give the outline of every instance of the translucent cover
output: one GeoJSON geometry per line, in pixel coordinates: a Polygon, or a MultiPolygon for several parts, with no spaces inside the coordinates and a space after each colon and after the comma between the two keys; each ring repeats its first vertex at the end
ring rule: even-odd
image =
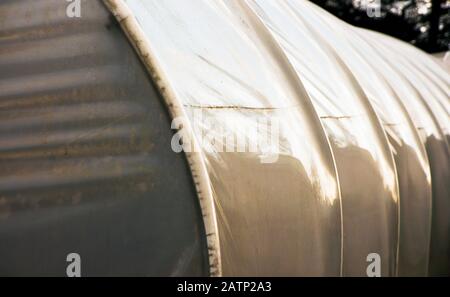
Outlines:
{"type": "MultiPolygon", "coordinates": [[[[174,119],[172,127],[177,130],[171,148],[188,156],[205,218],[211,262],[217,263],[215,275],[238,276],[367,275],[368,260],[374,253],[380,255],[382,275],[426,275],[428,271],[430,236],[432,237],[431,259],[447,259],[448,247],[448,187],[448,148],[445,141],[448,129],[449,102],[448,97],[449,76],[447,70],[426,55],[400,42],[347,25],[307,1],[221,0],[178,1],[174,0],[105,0],[117,17],[160,89],[174,119]]],[[[442,271],[438,264],[434,271],[442,271]]]]}
{"type": "MultiPolygon", "coordinates": [[[[296,1],[286,1],[289,5],[284,7],[292,9],[304,24],[298,23],[295,28],[302,28],[309,25],[312,31],[318,33],[311,35],[310,39],[324,41],[318,48],[323,50],[331,45],[332,49],[331,55],[338,55],[337,61],[341,61],[352,74],[364,91],[363,100],[368,99],[380,118],[388,137],[394,155],[400,192],[400,214],[401,212],[398,269],[399,275],[418,276],[427,276],[429,247],[431,227],[431,180],[428,160],[425,149],[413,124],[405,108],[395,90],[395,85],[391,85],[385,77],[389,70],[385,67],[380,71],[370,65],[369,59],[376,59],[376,54],[370,45],[353,32],[357,30],[332,17],[308,3],[296,1]]],[[[336,95],[330,100],[337,100],[336,104],[341,103],[343,109],[348,110],[356,104],[349,101],[345,102],[336,95]]],[[[348,250],[352,248],[351,238],[357,239],[350,228],[344,228],[344,232],[349,232],[347,240],[350,241],[348,250]]],[[[339,156],[334,149],[341,181],[341,188],[346,187],[342,182],[343,174],[339,165],[339,156]]],[[[343,193],[344,226],[346,226],[346,198],[343,193]]],[[[355,252],[347,253],[344,247],[344,268],[349,259],[345,255],[353,256],[355,252]]],[[[324,61],[318,61],[318,65],[314,69],[317,74],[323,67],[324,61]]],[[[363,124],[349,126],[350,131],[360,128],[363,124]]],[[[315,53],[319,50],[313,51],[302,50],[293,53],[315,53]]],[[[359,204],[353,202],[347,206],[353,209],[359,204]]],[[[353,212],[347,221],[351,221],[357,216],[353,212]]],[[[362,120],[370,125],[370,118],[366,117],[362,120]]],[[[364,183],[352,177],[351,182],[364,183]]],[[[342,67],[337,62],[332,69],[342,67]]],[[[361,135],[363,140],[368,138],[368,134],[361,135]]],[[[346,160],[345,164],[352,164],[352,160],[346,160]]],[[[367,171],[367,169],[360,169],[356,172],[367,171]]],[[[342,84],[343,78],[336,79],[342,84]]],[[[328,75],[324,73],[320,76],[324,78],[328,75]]],[[[371,190],[369,196],[375,198],[371,190]]],[[[373,228],[374,223],[370,223],[370,227],[365,228],[373,228]]],[[[350,172],[354,172],[355,168],[351,167],[350,172]]],[[[354,189],[354,183],[348,186],[354,189]]],[[[319,79],[312,79],[316,84],[319,79]]],[[[282,28],[292,28],[292,26],[285,26],[282,28]]],[[[359,199],[364,196],[358,194],[359,199]]],[[[378,126],[376,121],[373,126],[378,126]]],[[[288,40],[300,40],[292,38],[288,40]]]]}
{"type": "MultiPolygon", "coordinates": [[[[372,67],[383,73],[411,116],[414,124],[426,149],[430,165],[433,198],[432,199],[432,223],[429,271],[430,275],[448,275],[450,267],[449,248],[450,236],[450,157],[447,139],[449,139],[448,132],[449,122],[448,109],[450,105],[449,98],[449,73],[445,72],[441,66],[427,55],[409,46],[383,35],[367,31],[355,30],[361,38],[365,39],[368,44],[373,43],[372,47],[374,51],[367,60],[371,63],[372,67]],[[403,56],[398,52],[399,48],[404,51],[403,56]]],[[[409,220],[404,223],[414,225],[417,221],[409,220]]],[[[411,199],[407,195],[404,199],[411,199]]],[[[390,105],[384,108],[389,109],[390,105]]]]}
{"type": "MultiPolygon", "coordinates": [[[[341,256],[341,227],[339,190],[331,151],[320,122],[300,81],[281,51],[266,29],[242,1],[126,1],[140,23],[167,78],[166,84],[173,89],[190,118],[196,140],[201,144],[210,179],[218,216],[223,275],[339,275],[341,256]],[[254,133],[253,124],[265,121],[274,125],[260,126],[258,132],[269,137],[263,137],[254,133]],[[238,147],[237,142],[226,141],[228,136],[243,141],[245,147],[238,147]],[[214,148],[205,139],[215,138],[214,148]]],[[[185,142],[185,151],[190,149],[185,142]]]]}

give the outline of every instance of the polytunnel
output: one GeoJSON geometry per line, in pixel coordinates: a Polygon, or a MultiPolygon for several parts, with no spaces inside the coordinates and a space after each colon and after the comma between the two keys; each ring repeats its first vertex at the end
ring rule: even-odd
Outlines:
{"type": "Polygon", "coordinates": [[[43,276],[66,275],[67,257],[75,252],[82,260],[82,276],[367,276],[368,262],[374,254],[380,258],[381,276],[449,276],[450,159],[449,146],[450,75],[447,68],[430,55],[393,38],[348,25],[308,1],[220,0],[84,0],[71,3],[60,0],[3,0],[0,7],[0,276],[43,276]]]}

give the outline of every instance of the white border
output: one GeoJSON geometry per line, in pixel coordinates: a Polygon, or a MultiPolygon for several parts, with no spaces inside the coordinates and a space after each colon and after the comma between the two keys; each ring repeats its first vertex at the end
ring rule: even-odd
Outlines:
{"type": "Polygon", "coordinates": [[[193,130],[187,117],[184,111],[183,106],[176,96],[167,79],[163,70],[158,63],[152,51],[150,43],[133,14],[124,0],[102,0],[120,24],[125,33],[137,52],[163,97],[172,117],[182,119],[182,124],[179,129],[184,127],[184,131],[189,131],[190,142],[193,146],[193,152],[185,152],[191,170],[201,208],[207,239],[210,273],[211,276],[222,276],[222,271],[220,245],[216,212],[210,179],[207,172],[205,158],[199,147],[194,135],[193,130]]]}

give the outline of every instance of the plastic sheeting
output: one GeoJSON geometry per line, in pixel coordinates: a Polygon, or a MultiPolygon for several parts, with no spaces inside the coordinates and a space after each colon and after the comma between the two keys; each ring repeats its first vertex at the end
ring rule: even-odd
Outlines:
{"type": "MultiPolygon", "coordinates": [[[[393,89],[382,75],[367,62],[367,55],[375,56],[371,47],[358,38],[349,27],[313,6],[303,2],[294,1],[295,5],[286,6],[294,13],[298,21],[295,28],[302,28],[310,25],[311,28],[318,28],[311,39],[319,39],[326,40],[318,48],[323,49],[331,45],[333,54],[337,55],[354,76],[380,117],[389,140],[395,159],[401,196],[406,198],[400,200],[400,211],[401,215],[398,269],[400,275],[423,276],[427,274],[430,235],[431,229],[431,181],[427,156],[418,134],[403,105],[393,89]]],[[[344,164],[353,165],[349,173],[369,170],[355,170],[354,165],[355,160],[346,160],[341,166],[345,168],[344,164]]],[[[350,228],[343,228],[348,234],[347,240],[355,236],[350,228]]],[[[353,183],[364,184],[353,177],[350,187],[354,187],[353,183]]],[[[345,102],[334,95],[331,102],[345,102]]],[[[322,69],[324,62],[319,60],[316,69],[322,69]]],[[[344,226],[346,209],[345,204],[346,198],[343,194],[344,210],[344,226]]],[[[339,157],[334,149],[339,171],[340,170],[339,157]]],[[[365,188],[367,195],[374,197],[373,191],[366,191],[370,188],[365,188]]],[[[354,209],[357,204],[353,201],[347,206],[354,209]]],[[[344,105],[346,110],[355,105],[351,103],[344,105]]],[[[360,129],[361,123],[357,127],[351,126],[350,131],[360,129]]],[[[348,263],[348,259],[344,249],[344,263],[348,263]]],[[[356,215],[351,212],[349,220],[355,219],[356,215]]],[[[342,183],[343,175],[340,171],[341,187],[346,186],[342,183]]],[[[307,50],[292,51],[304,54],[307,50]]],[[[371,122],[367,116],[362,122],[371,122]]],[[[351,241],[347,250],[351,249],[353,245],[351,241]]],[[[287,12],[282,19],[287,20],[287,12]]],[[[336,64],[333,68],[343,67],[336,64]]],[[[363,135],[362,139],[367,139],[367,135],[363,135]]],[[[318,51],[308,51],[313,54],[318,51]]],[[[374,228],[371,223],[368,228],[374,228]]],[[[356,254],[350,252],[350,257],[356,254]]],[[[297,40],[292,38],[283,40],[297,40]]],[[[301,76],[307,78],[306,74],[301,76]]],[[[320,76],[326,77],[326,74],[320,76]]]]}
{"type": "Polygon", "coordinates": [[[431,216],[432,225],[431,272],[444,275],[448,252],[448,222],[443,214],[448,212],[448,149],[445,139],[448,123],[448,73],[424,54],[408,47],[400,51],[390,49],[391,40],[346,25],[309,3],[302,1],[175,1],[107,0],[162,92],[175,120],[173,127],[179,129],[179,141],[188,156],[192,156],[191,168],[204,168],[204,176],[194,174],[202,205],[214,205],[207,209],[215,214],[205,222],[208,233],[210,221],[217,219],[217,233],[209,233],[216,239],[207,241],[212,252],[209,260],[217,262],[215,275],[265,276],[271,275],[365,275],[368,255],[375,252],[381,256],[382,275],[426,275],[428,270],[431,216]]]}
{"type": "MultiPolygon", "coordinates": [[[[449,125],[449,115],[443,110],[449,107],[449,76],[439,64],[433,63],[429,56],[405,46],[394,39],[370,32],[360,31],[359,35],[367,40],[377,40],[377,47],[373,46],[378,54],[374,53],[371,60],[372,66],[384,72],[407,109],[426,149],[430,165],[433,197],[432,202],[432,230],[430,248],[430,258],[429,271],[431,275],[448,275],[450,268],[449,248],[450,202],[450,153],[446,135],[449,125]],[[394,46],[404,49],[409,59],[404,58],[393,50],[394,46]],[[446,96],[435,95],[441,93],[438,86],[439,82],[444,82],[440,85],[446,90],[446,96]],[[420,69],[428,75],[420,74],[415,65],[421,65],[420,69]],[[430,85],[430,79],[437,85],[430,85]],[[432,73],[436,75],[434,79],[432,73]]],[[[412,220],[407,224],[414,224],[412,220]]]]}
{"type": "Polygon", "coordinates": [[[383,129],[365,94],[352,73],[330,45],[336,37],[333,31],[328,29],[310,9],[308,3],[299,1],[251,1],[250,5],[269,27],[289,58],[302,80],[321,119],[333,149],[337,167],[342,195],[344,234],[343,263],[343,274],[350,276],[365,276],[367,267],[366,256],[375,251],[381,256],[383,276],[395,275],[397,248],[398,193],[395,169],[390,149],[383,129]]]}
{"type": "Polygon", "coordinates": [[[249,123],[266,120],[277,121],[278,131],[265,130],[261,133],[278,133],[280,151],[275,162],[270,162],[273,142],[258,143],[254,150],[223,152],[217,147],[203,150],[204,160],[207,166],[218,217],[220,246],[223,275],[339,275],[341,258],[341,214],[339,190],[331,151],[324,132],[307,94],[298,78],[276,43],[271,39],[269,33],[242,2],[200,1],[126,1],[140,23],[166,79],[165,83],[172,88],[191,120],[197,142],[204,137],[205,132],[220,133],[213,135],[216,139],[224,139],[227,134],[238,135],[250,146],[256,139],[249,127],[249,123]],[[195,119],[197,109],[201,112],[202,120],[195,119]]]}
{"type": "Polygon", "coordinates": [[[108,276],[208,276],[210,272],[203,218],[189,168],[184,155],[174,153],[169,149],[173,133],[167,109],[138,57],[115,19],[100,0],[82,0],[82,19],[67,19],[66,9],[69,2],[58,0],[0,1],[0,276],[67,276],[67,255],[78,253],[81,259],[81,277],[108,276]]]}

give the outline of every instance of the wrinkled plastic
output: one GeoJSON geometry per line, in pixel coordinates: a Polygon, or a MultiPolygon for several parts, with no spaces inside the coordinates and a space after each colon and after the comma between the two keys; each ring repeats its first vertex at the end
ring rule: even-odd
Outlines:
{"type": "Polygon", "coordinates": [[[416,49],[392,50],[390,39],[349,26],[306,1],[206,1],[174,1],[109,0],[111,10],[118,3],[127,4],[133,16],[138,28],[123,26],[160,88],[170,109],[175,106],[188,116],[190,127],[174,124],[180,134],[179,143],[185,151],[201,147],[199,162],[206,166],[207,176],[200,179],[212,194],[217,214],[221,269],[220,275],[262,276],[271,275],[365,275],[368,256],[373,253],[381,255],[382,275],[426,275],[429,269],[434,274],[444,273],[448,260],[448,193],[448,149],[445,139],[448,129],[448,72],[416,49]],[[258,127],[259,122],[272,123],[258,127]],[[243,145],[229,140],[242,140],[243,145]]]}
{"type": "Polygon", "coordinates": [[[357,34],[368,43],[375,42],[372,48],[376,51],[371,55],[370,64],[383,73],[402,101],[411,117],[423,143],[426,149],[430,165],[433,197],[432,202],[432,224],[430,252],[429,275],[440,276],[448,275],[450,270],[450,259],[449,255],[450,233],[450,157],[446,134],[448,130],[449,119],[444,110],[450,106],[448,90],[446,98],[437,94],[441,93],[437,86],[439,82],[443,82],[442,86],[448,88],[449,74],[444,72],[440,66],[423,53],[405,46],[394,39],[370,32],[360,30],[357,34]],[[408,59],[394,51],[395,46],[403,49],[408,59]],[[428,67],[428,75],[421,75],[417,69],[418,64],[425,74],[428,67]],[[433,78],[431,73],[435,73],[439,78],[433,78]]]}
{"type": "MultiPolygon", "coordinates": [[[[243,2],[213,1],[131,1],[126,1],[141,25],[168,80],[167,85],[174,89],[191,119],[198,142],[207,133],[220,133],[215,138],[224,139],[228,134],[240,136],[250,144],[256,141],[248,128],[252,122],[267,119],[271,121],[277,119],[279,129],[278,136],[280,152],[275,163],[269,163],[272,149],[263,144],[253,152],[222,152],[217,148],[203,148],[218,214],[223,275],[259,276],[270,275],[340,275],[341,249],[341,213],[339,191],[332,154],[325,134],[306,92],[283,54],[264,27],[250,12],[243,2]]],[[[267,130],[260,133],[273,133],[267,130]]]]}
{"type": "Polygon", "coordinates": [[[340,181],[343,209],[344,237],[343,262],[343,274],[350,276],[365,276],[367,267],[366,256],[375,252],[381,256],[383,276],[395,275],[397,249],[398,193],[395,167],[384,131],[376,115],[354,75],[343,62],[331,45],[336,36],[309,8],[309,4],[301,1],[249,1],[250,5],[269,27],[284,50],[305,86],[323,124],[333,149],[340,181]]]}
{"type": "MultiPolygon", "coordinates": [[[[308,53],[316,55],[330,46],[330,54],[336,62],[330,70],[324,69],[325,59],[318,60],[314,68],[314,74],[323,72],[320,76],[325,85],[329,81],[330,87],[321,87],[322,94],[345,80],[342,75],[337,79],[327,79],[327,73],[332,73],[333,69],[343,68],[351,73],[346,76],[351,75],[364,90],[359,99],[365,102],[369,101],[379,116],[389,141],[395,159],[400,195],[400,221],[398,274],[402,276],[426,276],[428,271],[428,261],[431,226],[431,178],[428,160],[424,146],[405,108],[394,89],[387,81],[383,74],[368,63],[369,57],[374,57],[373,49],[354,33],[354,29],[312,5],[299,1],[276,2],[289,4],[284,6],[298,20],[295,26],[286,24],[277,28],[277,33],[282,32],[283,28],[295,28],[299,30],[308,26],[313,33],[306,44],[322,41],[315,50],[300,49],[305,43],[295,43],[298,49],[291,51],[295,57],[295,61],[299,61],[308,53]]],[[[347,196],[343,193],[344,232],[347,236],[347,253],[344,245],[344,272],[355,275],[345,267],[353,266],[349,258],[355,257],[360,260],[361,256],[352,250],[361,240],[351,228],[356,217],[355,212],[363,216],[365,211],[356,208],[360,205],[376,209],[373,205],[369,205],[371,200],[362,204],[355,203],[355,199],[364,199],[364,193],[375,200],[374,191],[365,186],[361,193],[357,193],[351,203],[346,203],[347,196]],[[346,224],[346,211],[350,212],[346,224]]],[[[346,174],[352,174],[356,171],[359,175],[351,178],[347,186],[354,191],[355,184],[373,183],[373,179],[369,179],[360,172],[370,173],[367,168],[355,168],[355,160],[344,160],[340,168],[338,151],[334,149],[342,190],[346,186],[342,181],[346,174]],[[349,164],[354,165],[348,169],[349,164]]],[[[346,93],[342,91],[331,97],[328,106],[337,105],[348,112],[358,104],[349,96],[346,103],[341,97],[346,93]]],[[[359,130],[365,125],[371,125],[378,128],[378,122],[370,119],[367,115],[361,118],[360,123],[355,123],[347,128],[350,132],[359,130]]],[[[374,234],[376,222],[369,222],[365,217],[363,226],[352,227],[360,229],[363,236],[367,233],[374,234]]],[[[386,216],[392,220],[387,224],[394,229],[397,225],[394,220],[395,216],[391,213],[386,216]]],[[[369,133],[361,133],[361,141],[371,140],[369,133]]],[[[300,40],[300,38],[292,37],[279,40],[300,40]]],[[[377,220],[385,209],[380,206],[377,220]]],[[[312,58],[304,58],[305,63],[311,63],[312,58]]],[[[315,75],[312,80],[316,86],[318,80],[315,75]]],[[[287,21],[289,13],[286,13],[282,19],[287,21]]],[[[382,262],[386,263],[388,258],[382,256],[382,262]]],[[[380,234],[386,235],[384,229],[380,229],[380,234]]],[[[302,78],[308,79],[308,74],[303,74],[302,78]]],[[[306,67],[298,66],[299,71],[306,67]]],[[[351,85],[345,89],[352,89],[351,85]]],[[[371,246],[373,251],[378,250],[371,246]]],[[[386,180],[389,175],[384,175],[386,180]]],[[[273,16],[273,10],[269,11],[273,16]]],[[[367,245],[371,241],[365,241],[367,245]]]]}

